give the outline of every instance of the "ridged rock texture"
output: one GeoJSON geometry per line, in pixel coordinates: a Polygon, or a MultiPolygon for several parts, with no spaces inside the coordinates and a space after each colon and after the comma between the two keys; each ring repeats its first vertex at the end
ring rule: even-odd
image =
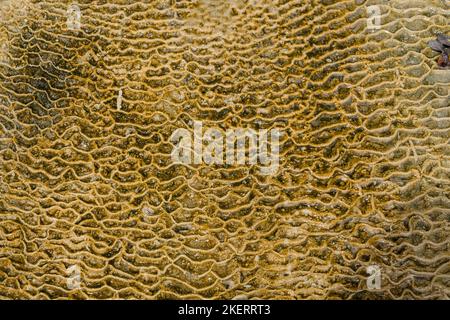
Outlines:
{"type": "Polygon", "coordinates": [[[169,0],[157,1],[95,0],[61,1],[0,0],[0,299],[233,299],[448,299],[450,295],[450,148],[449,70],[440,70],[436,63],[437,54],[426,45],[440,33],[450,34],[448,1],[436,0],[169,0]],[[260,175],[259,165],[174,164],[170,156],[173,146],[169,136],[179,127],[193,131],[193,121],[202,121],[204,126],[224,130],[233,128],[280,129],[280,169],[272,175],[260,175]],[[381,28],[368,29],[368,6],[377,5],[381,13],[381,28]],[[378,266],[381,272],[381,288],[370,289],[367,284],[369,266],[378,266]],[[68,26],[68,13],[75,5],[80,8],[80,28],[68,26]]]}

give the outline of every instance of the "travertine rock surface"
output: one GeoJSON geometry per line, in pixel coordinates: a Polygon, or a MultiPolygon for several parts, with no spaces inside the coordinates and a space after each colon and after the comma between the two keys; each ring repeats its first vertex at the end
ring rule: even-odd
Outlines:
{"type": "Polygon", "coordinates": [[[440,32],[450,34],[448,1],[428,0],[367,1],[343,0],[268,0],[64,1],[0,0],[0,299],[103,299],[107,298],[172,299],[260,298],[267,299],[364,299],[450,298],[450,118],[449,95],[450,71],[437,69],[436,54],[426,44],[440,32]],[[205,127],[225,130],[234,128],[277,129],[281,131],[279,171],[271,175],[260,175],[259,165],[173,164],[171,134],[180,127],[192,131],[194,121],[202,121],[205,127]],[[368,267],[375,266],[382,272],[380,289],[368,289],[368,267]],[[381,27],[368,29],[368,6],[378,6],[381,14],[381,27]]]}

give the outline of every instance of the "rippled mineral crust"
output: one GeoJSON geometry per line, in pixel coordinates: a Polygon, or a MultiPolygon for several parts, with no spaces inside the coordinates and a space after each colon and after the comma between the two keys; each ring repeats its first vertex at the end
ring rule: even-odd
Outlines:
{"type": "Polygon", "coordinates": [[[0,299],[448,299],[450,295],[450,148],[449,70],[438,70],[437,55],[426,44],[440,33],[449,34],[449,1],[435,0],[235,0],[149,1],[107,0],[50,1],[0,0],[0,299]],[[212,128],[277,128],[284,133],[280,139],[280,166],[276,174],[261,176],[258,165],[184,165],[172,163],[170,135],[179,127],[192,131],[194,120],[212,128]],[[381,11],[381,28],[368,30],[368,6],[377,5],[381,11]],[[367,288],[369,266],[378,266],[381,271],[381,289],[367,288]],[[80,7],[80,29],[67,25],[70,5],[80,7]]]}

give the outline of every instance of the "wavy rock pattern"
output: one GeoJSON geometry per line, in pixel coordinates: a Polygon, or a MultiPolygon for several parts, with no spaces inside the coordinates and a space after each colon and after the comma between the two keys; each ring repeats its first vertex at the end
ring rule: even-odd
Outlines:
{"type": "Polygon", "coordinates": [[[52,0],[41,1],[1,0],[0,11],[0,297],[6,299],[90,298],[209,299],[214,298],[331,299],[388,298],[450,298],[450,118],[449,95],[450,71],[436,68],[436,55],[426,44],[439,32],[449,33],[449,7],[441,0],[322,0],[176,1],[80,0],[81,30],[67,28],[68,1],[52,0]],[[216,128],[278,128],[284,132],[280,145],[280,170],[273,176],[260,176],[256,166],[173,165],[169,135],[179,127],[191,130],[194,119],[216,128]],[[366,6],[379,5],[382,15],[381,30],[368,31],[366,6]],[[381,290],[367,290],[367,266],[378,265],[382,273],[381,290]],[[68,270],[74,265],[80,269],[80,287],[68,287],[68,270]]]}

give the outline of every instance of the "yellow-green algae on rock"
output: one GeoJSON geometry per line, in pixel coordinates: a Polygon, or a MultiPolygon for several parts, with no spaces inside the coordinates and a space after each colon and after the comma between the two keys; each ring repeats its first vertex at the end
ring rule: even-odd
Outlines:
{"type": "Polygon", "coordinates": [[[0,299],[102,299],[109,298],[172,299],[258,298],[269,299],[361,299],[450,298],[450,222],[450,118],[449,95],[450,71],[437,69],[435,53],[426,45],[438,32],[449,34],[449,7],[441,0],[254,0],[232,1],[206,0],[154,1],[102,0],[55,1],[1,0],[0,5],[0,299]],[[172,163],[170,136],[178,127],[191,130],[194,120],[222,130],[233,128],[280,129],[280,168],[274,175],[261,176],[257,165],[182,165],[172,163]],[[368,270],[373,265],[381,271],[381,288],[373,290],[367,287],[368,270]],[[368,6],[379,6],[381,26],[368,31],[368,6]]]}

